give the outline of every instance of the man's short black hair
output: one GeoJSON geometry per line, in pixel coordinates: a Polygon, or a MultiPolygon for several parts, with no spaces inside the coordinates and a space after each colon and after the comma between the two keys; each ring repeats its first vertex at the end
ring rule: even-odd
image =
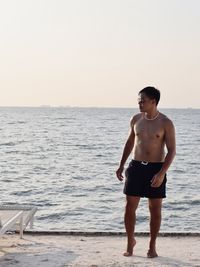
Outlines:
{"type": "Polygon", "coordinates": [[[150,86],[143,88],[139,93],[139,94],[143,93],[148,97],[153,100],[154,98],[156,101],[156,105],[158,105],[160,98],[160,91],[154,87],[150,86]]]}

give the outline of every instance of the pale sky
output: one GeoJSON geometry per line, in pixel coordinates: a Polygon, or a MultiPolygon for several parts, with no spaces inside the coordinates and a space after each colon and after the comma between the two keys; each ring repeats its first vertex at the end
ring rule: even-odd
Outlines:
{"type": "Polygon", "coordinates": [[[172,107],[183,108],[187,107],[200,108],[200,0],[194,0],[42,0],[0,0],[0,34],[1,38],[0,47],[0,106],[36,106],[43,105],[62,106],[69,105],[74,106],[123,107],[137,107],[137,92],[149,84],[161,89],[161,96],[160,107],[172,107]]]}

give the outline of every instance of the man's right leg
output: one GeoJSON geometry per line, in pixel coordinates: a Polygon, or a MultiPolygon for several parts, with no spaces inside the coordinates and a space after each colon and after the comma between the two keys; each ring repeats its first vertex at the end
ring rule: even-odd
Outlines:
{"type": "Polygon", "coordinates": [[[127,237],[127,251],[122,255],[127,256],[132,256],[133,252],[133,247],[135,246],[136,242],[134,237],[134,233],[136,220],[136,210],[138,206],[140,199],[140,197],[134,196],[126,196],[126,201],[125,214],[124,218],[125,226],[127,237]]]}

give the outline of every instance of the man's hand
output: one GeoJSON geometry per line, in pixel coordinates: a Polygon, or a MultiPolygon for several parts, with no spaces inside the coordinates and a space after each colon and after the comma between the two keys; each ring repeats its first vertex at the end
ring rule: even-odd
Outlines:
{"type": "Polygon", "coordinates": [[[122,174],[124,169],[125,168],[120,166],[117,170],[116,173],[116,175],[119,180],[119,181],[123,181],[124,178],[122,174]]]}
{"type": "Polygon", "coordinates": [[[154,188],[160,187],[164,179],[165,175],[166,174],[161,174],[157,173],[156,176],[155,174],[151,181],[151,187],[156,187],[154,188]]]}

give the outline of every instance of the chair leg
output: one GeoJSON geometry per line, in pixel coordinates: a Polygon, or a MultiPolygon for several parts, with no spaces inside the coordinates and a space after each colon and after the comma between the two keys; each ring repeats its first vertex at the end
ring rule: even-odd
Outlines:
{"type": "Polygon", "coordinates": [[[21,216],[20,221],[20,237],[22,240],[23,236],[23,216],[21,216]]]}

